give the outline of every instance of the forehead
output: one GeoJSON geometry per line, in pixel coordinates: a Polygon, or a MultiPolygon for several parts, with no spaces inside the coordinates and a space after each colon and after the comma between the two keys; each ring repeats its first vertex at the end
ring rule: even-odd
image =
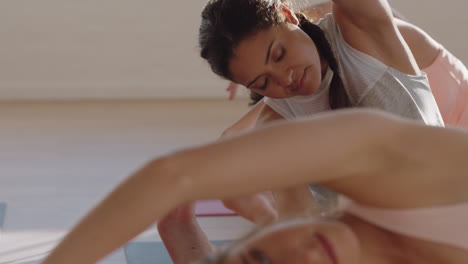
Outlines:
{"type": "Polygon", "coordinates": [[[292,234],[299,232],[303,233],[305,229],[304,228],[310,229],[314,229],[315,226],[325,220],[314,218],[301,218],[295,219],[283,220],[261,228],[256,230],[243,239],[242,239],[232,246],[231,249],[233,252],[237,252],[242,251],[259,242],[265,239],[269,239],[284,235],[289,233],[292,234]]]}
{"type": "Polygon", "coordinates": [[[313,227],[317,220],[312,219],[294,219],[274,223],[274,224],[258,229],[243,239],[239,240],[227,249],[223,264],[244,264],[242,256],[245,256],[250,250],[255,248],[264,247],[266,241],[277,243],[281,243],[281,239],[285,234],[289,234],[295,236],[299,233],[304,234],[304,230],[303,227],[313,227]]]}
{"type": "Polygon", "coordinates": [[[264,65],[268,49],[271,43],[275,40],[281,38],[284,29],[280,26],[273,26],[267,29],[258,31],[241,41],[233,51],[233,56],[229,63],[229,67],[235,81],[244,84],[250,81],[247,76],[254,74],[258,69],[264,65]]]}

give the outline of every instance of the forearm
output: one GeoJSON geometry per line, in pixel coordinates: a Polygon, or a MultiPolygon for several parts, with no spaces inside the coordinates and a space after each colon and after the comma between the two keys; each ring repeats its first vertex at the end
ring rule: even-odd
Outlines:
{"type": "Polygon", "coordinates": [[[196,223],[192,222],[193,223],[181,223],[177,228],[165,233],[160,232],[167,250],[169,253],[174,264],[193,264],[197,263],[202,259],[216,252],[217,248],[208,240],[206,236],[196,223]]]}
{"type": "Polygon", "coordinates": [[[332,0],[334,3],[333,11],[338,10],[344,13],[352,20],[359,24],[363,23],[363,25],[358,25],[368,27],[370,23],[385,22],[392,18],[392,11],[390,6],[387,0],[332,0]]]}
{"type": "Polygon", "coordinates": [[[250,129],[255,127],[258,118],[264,106],[264,104],[263,100],[259,102],[254,106],[243,116],[236,122],[227,129],[223,131],[222,136],[224,136],[236,133],[250,129]]]}
{"type": "Polygon", "coordinates": [[[468,198],[467,192],[468,184],[468,179],[466,175],[468,171],[468,164],[465,159],[468,153],[468,132],[464,129],[446,128],[429,126],[417,123],[407,122],[398,139],[393,144],[389,142],[390,149],[394,157],[398,158],[399,163],[395,173],[400,175],[399,177],[407,179],[405,189],[409,189],[408,197],[412,197],[414,193],[411,189],[418,189],[418,194],[419,202],[423,204],[435,204],[459,202],[468,198]]]}
{"type": "MultiPolygon", "coordinates": [[[[301,11],[306,13],[306,15],[310,15],[313,19],[314,17],[314,22],[316,22],[321,18],[327,14],[332,12],[332,5],[333,1],[329,0],[319,4],[314,4],[310,6],[308,6],[301,10],[301,11]]],[[[397,18],[403,20],[407,20],[403,14],[394,8],[392,8],[392,13],[394,18],[397,18]]]]}
{"type": "Polygon", "coordinates": [[[323,17],[327,14],[332,12],[332,2],[330,1],[325,1],[325,2],[318,4],[307,5],[299,11],[301,12],[307,16],[313,23],[316,23],[323,17]]]}
{"type": "MultiPolygon", "coordinates": [[[[159,220],[171,210],[186,202],[202,199],[223,199],[236,197],[270,189],[280,189],[307,183],[333,182],[348,177],[365,174],[374,175],[375,171],[382,168],[381,164],[383,153],[379,148],[379,144],[387,140],[386,133],[397,126],[381,116],[362,111],[352,111],[322,114],[311,120],[284,123],[207,145],[182,151],[150,163],[130,177],[117,188],[72,230],[46,260],[43,264],[83,264],[94,263],[141,232],[155,221],[159,220]]],[[[352,181],[345,179],[342,187],[350,184],[350,188],[367,188],[365,176],[352,181]]]]}
{"type": "Polygon", "coordinates": [[[392,127],[392,123],[386,124],[388,120],[379,115],[370,115],[369,111],[349,111],[337,112],[318,115],[311,120],[278,123],[265,129],[259,129],[249,133],[200,148],[179,153],[179,166],[186,171],[181,174],[191,174],[191,181],[194,185],[191,191],[204,196],[199,198],[208,199],[213,198],[226,199],[267,190],[280,189],[307,183],[331,182],[362,173],[367,175],[369,171],[381,168],[382,157],[385,153],[374,150],[386,137],[392,127]],[[230,186],[223,189],[219,186],[230,186]]]}
{"type": "Polygon", "coordinates": [[[203,231],[200,227],[196,219],[194,212],[194,203],[192,203],[178,208],[169,213],[165,218],[158,222],[158,232],[168,251],[174,264],[185,264],[196,263],[201,259],[215,252],[216,248],[208,239],[203,231]]]}

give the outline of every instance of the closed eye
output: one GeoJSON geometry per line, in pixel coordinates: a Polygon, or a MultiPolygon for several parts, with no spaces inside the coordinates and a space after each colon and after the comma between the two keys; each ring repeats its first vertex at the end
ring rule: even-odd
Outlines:
{"type": "Polygon", "coordinates": [[[265,78],[264,84],[258,89],[261,90],[266,90],[266,89],[268,85],[269,79],[267,78],[265,78]]]}
{"type": "Polygon", "coordinates": [[[273,61],[277,62],[281,61],[284,57],[286,53],[286,51],[284,47],[282,47],[281,50],[280,56],[279,56],[273,61]]]}
{"type": "MultiPolygon", "coordinates": [[[[286,55],[286,51],[284,47],[281,47],[281,51],[280,55],[273,61],[277,62],[281,61],[285,56],[286,55]]],[[[261,90],[266,90],[268,86],[269,81],[270,80],[266,77],[264,82],[262,86],[257,89],[261,90]]]]}

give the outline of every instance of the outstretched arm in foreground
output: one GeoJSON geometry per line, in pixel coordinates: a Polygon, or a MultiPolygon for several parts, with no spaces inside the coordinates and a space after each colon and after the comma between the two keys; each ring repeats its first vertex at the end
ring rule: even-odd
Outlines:
{"type": "Polygon", "coordinates": [[[434,192],[446,191],[458,195],[465,193],[466,185],[455,190],[454,182],[463,180],[452,178],[464,175],[468,170],[465,159],[468,148],[468,136],[466,132],[441,128],[429,127],[380,114],[359,110],[346,110],[322,114],[311,120],[275,124],[269,127],[207,145],[181,151],[156,160],[149,163],[122,183],[71,231],[45,261],[44,264],[83,264],[94,263],[135,236],[156,221],[161,219],[173,209],[190,201],[215,198],[223,199],[250,194],[269,189],[280,189],[307,183],[321,183],[330,188],[366,203],[387,207],[412,206],[430,200],[434,192]],[[383,198],[380,190],[385,190],[387,195],[383,198]],[[425,189],[420,186],[421,181],[425,182],[425,189]],[[419,195],[414,195],[415,188],[419,191],[419,195]]]}

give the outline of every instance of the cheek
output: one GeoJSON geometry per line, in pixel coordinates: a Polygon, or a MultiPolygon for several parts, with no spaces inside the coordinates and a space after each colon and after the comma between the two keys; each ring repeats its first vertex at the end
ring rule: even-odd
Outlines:
{"type": "Polygon", "coordinates": [[[360,243],[355,233],[347,226],[343,224],[336,224],[332,229],[328,230],[327,234],[330,241],[335,248],[335,253],[338,259],[338,263],[345,263],[354,264],[359,263],[360,253],[360,243]]]}
{"type": "Polygon", "coordinates": [[[291,49],[290,56],[288,56],[286,63],[289,65],[299,67],[311,66],[316,69],[320,71],[321,66],[320,59],[318,52],[314,49],[307,47],[302,46],[295,49],[291,49]]]}
{"type": "Polygon", "coordinates": [[[314,65],[321,62],[320,61],[318,51],[314,43],[309,39],[304,41],[303,41],[300,46],[300,47],[297,48],[297,50],[300,50],[301,56],[305,59],[309,61],[309,63],[314,64],[314,65]]]}
{"type": "Polygon", "coordinates": [[[310,61],[310,63],[316,66],[319,66],[320,64],[320,58],[317,50],[315,49],[308,49],[306,58],[310,61]]]}

